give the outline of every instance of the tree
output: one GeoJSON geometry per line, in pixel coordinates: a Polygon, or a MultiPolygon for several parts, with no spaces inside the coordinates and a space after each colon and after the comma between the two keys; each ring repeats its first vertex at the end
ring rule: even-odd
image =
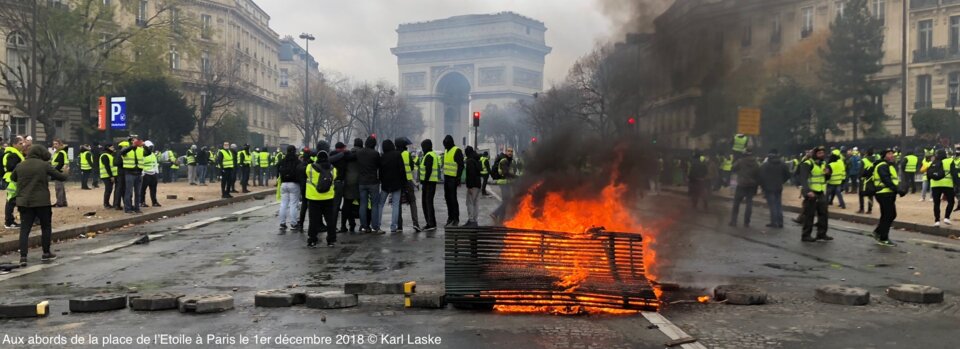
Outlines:
{"type": "MultiPolygon", "coordinates": [[[[211,137],[214,130],[224,126],[225,118],[231,111],[231,107],[241,98],[243,93],[240,85],[243,80],[243,66],[249,58],[242,58],[231,50],[222,50],[226,51],[211,57],[210,66],[199,73],[200,78],[195,82],[189,84],[188,88],[192,88],[197,91],[192,97],[191,104],[197,111],[194,115],[194,122],[197,130],[195,142],[199,144],[205,144],[211,137]]],[[[244,129],[246,129],[246,122],[244,118],[244,129]]],[[[244,134],[243,139],[248,138],[244,134]]]]}
{"type": "Polygon", "coordinates": [[[613,133],[615,126],[610,114],[614,88],[613,81],[618,72],[607,60],[609,53],[606,48],[600,47],[578,60],[573,66],[568,74],[567,81],[577,93],[577,112],[584,122],[602,136],[609,136],[613,133]]]}
{"type": "Polygon", "coordinates": [[[368,82],[365,82],[349,87],[349,90],[341,92],[349,118],[350,128],[356,127],[364,137],[369,135],[378,134],[385,126],[384,121],[385,113],[396,96],[394,87],[385,82],[381,82],[373,85],[368,82]]]}
{"type": "Polygon", "coordinates": [[[389,98],[384,111],[379,134],[389,138],[406,137],[410,138],[418,136],[423,133],[425,126],[422,113],[419,108],[409,103],[402,96],[394,95],[389,98]]]}
{"type": "Polygon", "coordinates": [[[218,127],[210,129],[210,136],[214,144],[221,144],[227,142],[241,146],[249,141],[249,137],[248,120],[247,116],[239,113],[228,113],[223,116],[218,127]]]}
{"type": "Polygon", "coordinates": [[[955,136],[960,129],[960,123],[958,123],[958,113],[954,111],[942,109],[933,109],[928,108],[918,110],[914,115],[912,119],[912,124],[918,136],[921,138],[929,140],[935,140],[941,137],[946,137],[955,136]]]}
{"type": "Polygon", "coordinates": [[[304,146],[311,146],[325,134],[331,135],[347,124],[346,112],[335,87],[330,85],[323,77],[311,77],[310,94],[308,101],[309,112],[305,115],[303,99],[305,86],[301,74],[299,89],[291,90],[287,97],[288,102],[283,119],[295,127],[302,137],[304,146]]]}
{"type": "Polygon", "coordinates": [[[193,129],[193,116],[195,112],[180,92],[175,89],[173,85],[163,78],[147,78],[130,82],[123,86],[118,93],[127,97],[128,105],[128,126],[131,131],[139,135],[145,139],[149,139],[161,145],[181,142],[193,129]]]}
{"type": "Polygon", "coordinates": [[[524,117],[522,119],[535,135],[542,137],[548,137],[563,129],[574,128],[585,130],[589,130],[583,119],[577,116],[578,94],[575,88],[569,85],[554,86],[543,93],[536,94],[533,101],[525,101],[521,100],[518,104],[518,108],[524,117]]]}
{"type": "Polygon", "coordinates": [[[820,75],[827,86],[826,92],[829,99],[852,125],[854,141],[858,138],[861,122],[869,127],[865,129],[867,136],[879,136],[886,133],[882,121],[888,118],[874,100],[877,96],[881,96],[887,91],[887,87],[880,83],[870,80],[871,76],[880,72],[883,67],[881,63],[883,56],[882,46],[884,38],[882,22],[870,13],[867,0],[850,0],[846,2],[844,10],[830,26],[831,33],[825,49],[819,51],[824,62],[820,75]]]}
{"type": "Polygon", "coordinates": [[[802,145],[819,144],[825,142],[827,133],[837,134],[841,131],[837,126],[835,113],[830,109],[830,104],[822,100],[814,89],[803,86],[789,77],[783,77],[768,92],[762,103],[762,123],[761,138],[766,146],[777,148],[795,148],[802,145]]]}

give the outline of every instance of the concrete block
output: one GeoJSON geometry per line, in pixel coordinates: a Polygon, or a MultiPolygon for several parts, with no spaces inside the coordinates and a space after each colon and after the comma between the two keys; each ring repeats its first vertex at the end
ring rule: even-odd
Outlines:
{"type": "Polygon", "coordinates": [[[727,304],[738,305],[758,305],[765,304],[767,300],[767,293],[758,287],[747,285],[732,284],[734,285],[721,285],[716,287],[714,291],[714,298],[718,301],[726,301],[727,304]]]}
{"type": "Polygon", "coordinates": [[[127,296],[122,294],[102,294],[78,298],[69,300],[69,308],[71,312],[97,312],[124,309],[127,305],[127,296]]]}
{"type": "Polygon", "coordinates": [[[832,304],[849,305],[865,305],[869,303],[870,295],[869,291],[862,288],[839,286],[841,285],[825,285],[816,289],[815,294],[815,298],[819,301],[832,304]]]}
{"type": "Polygon", "coordinates": [[[234,300],[232,296],[228,295],[203,295],[201,296],[188,296],[180,298],[178,303],[179,311],[182,313],[186,313],[191,312],[200,314],[203,313],[216,313],[228,310],[233,309],[234,305],[234,300]]]}
{"type": "Polygon", "coordinates": [[[169,194],[167,196],[166,194],[166,199],[171,200],[175,200],[179,197],[177,195],[169,194]]]}
{"type": "Polygon", "coordinates": [[[157,293],[129,295],[129,306],[132,310],[141,311],[147,311],[170,310],[178,308],[178,299],[185,296],[183,294],[168,292],[161,292],[157,293]]]}
{"type": "Polygon", "coordinates": [[[409,286],[402,282],[398,283],[365,282],[364,282],[362,283],[346,283],[344,286],[344,293],[349,294],[374,295],[395,294],[405,294],[405,290],[409,287],[414,291],[415,286],[409,286]]]}
{"type": "Polygon", "coordinates": [[[284,290],[267,290],[265,291],[260,291],[255,294],[255,307],[291,307],[294,303],[294,295],[284,290]]]}
{"type": "Polygon", "coordinates": [[[266,197],[266,195],[264,194],[256,194],[252,197],[256,200],[264,200],[266,197]]]}
{"type": "Polygon", "coordinates": [[[49,314],[49,301],[42,301],[40,302],[26,302],[6,303],[0,304],[0,319],[7,318],[23,318],[44,317],[49,314]]]}
{"type": "Polygon", "coordinates": [[[347,294],[337,291],[330,291],[332,292],[312,293],[306,294],[306,300],[305,305],[310,308],[321,309],[335,309],[353,307],[357,306],[359,302],[357,294],[347,294]]]}
{"type": "Polygon", "coordinates": [[[441,293],[428,292],[424,293],[418,293],[405,296],[405,308],[440,309],[445,308],[446,304],[445,299],[445,295],[441,293]]]}
{"type": "Polygon", "coordinates": [[[929,304],[932,303],[942,303],[944,299],[944,291],[938,288],[930,286],[913,284],[899,284],[891,286],[886,289],[887,296],[894,299],[905,302],[929,304]]]}

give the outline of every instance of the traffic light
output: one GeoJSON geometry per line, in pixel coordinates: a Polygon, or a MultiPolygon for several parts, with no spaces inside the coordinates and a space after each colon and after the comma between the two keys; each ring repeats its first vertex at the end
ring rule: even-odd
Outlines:
{"type": "Polygon", "coordinates": [[[481,114],[479,111],[475,111],[473,114],[473,127],[479,127],[481,114]]]}
{"type": "Polygon", "coordinates": [[[537,137],[532,137],[531,139],[531,143],[536,143],[537,141],[537,137]]]}
{"type": "Polygon", "coordinates": [[[636,121],[634,117],[630,117],[629,119],[628,117],[627,123],[631,126],[635,125],[636,123],[636,121]]]}

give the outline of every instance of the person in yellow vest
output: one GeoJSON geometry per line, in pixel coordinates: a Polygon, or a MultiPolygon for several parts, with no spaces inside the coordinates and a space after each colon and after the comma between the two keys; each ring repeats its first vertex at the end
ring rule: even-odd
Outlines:
{"type": "Polygon", "coordinates": [[[859,167],[862,169],[860,175],[859,202],[859,209],[857,213],[861,214],[865,213],[871,215],[874,201],[874,193],[868,193],[865,189],[872,177],[873,167],[875,166],[874,155],[874,149],[871,148],[866,151],[864,156],[860,159],[862,165],[859,167]],[[868,201],[867,211],[864,211],[864,205],[865,201],[868,201]]]}
{"type": "Polygon", "coordinates": [[[880,207],[881,212],[878,224],[873,233],[873,236],[876,240],[878,244],[885,246],[896,246],[893,242],[889,240],[889,232],[891,227],[897,216],[896,205],[896,198],[898,194],[902,197],[907,194],[906,188],[900,188],[898,174],[895,168],[895,158],[893,150],[883,150],[883,162],[875,166],[873,172],[872,179],[877,190],[876,199],[880,207]]]}
{"type": "Polygon", "coordinates": [[[958,168],[955,164],[952,158],[948,157],[944,148],[936,151],[933,161],[937,166],[931,165],[928,169],[928,177],[932,191],[931,198],[934,204],[934,213],[935,221],[934,226],[939,226],[940,224],[951,225],[950,216],[955,204],[955,198],[954,185],[960,181],[960,177],[958,177],[958,168]],[[946,200],[947,204],[943,221],[940,221],[940,208],[941,200],[946,200]],[[942,178],[933,178],[942,176],[942,178]]]}
{"type": "Polygon", "coordinates": [[[239,178],[242,190],[242,193],[249,193],[248,187],[249,183],[251,166],[252,162],[252,158],[250,154],[250,146],[245,144],[239,152],[237,152],[237,164],[240,170],[240,178],[239,178]]]}
{"type": "Polygon", "coordinates": [[[236,158],[231,148],[231,144],[228,142],[224,142],[222,148],[218,152],[215,158],[215,162],[220,169],[221,185],[221,194],[222,198],[232,198],[231,192],[234,173],[234,169],[236,165],[236,158]]]}
{"type": "Polygon", "coordinates": [[[827,235],[828,225],[828,208],[826,196],[827,186],[826,182],[830,175],[830,168],[825,160],[826,152],[823,147],[817,147],[812,151],[813,157],[801,163],[799,170],[800,181],[802,186],[801,192],[803,197],[803,209],[801,216],[803,226],[802,231],[802,242],[813,242],[819,240],[829,241],[834,239],[827,235]],[[816,216],[817,237],[811,236],[816,216]]]}
{"type": "Polygon", "coordinates": [[[455,142],[451,135],[446,135],[443,140],[443,144],[445,151],[443,156],[444,196],[448,213],[448,218],[445,226],[452,226],[454,227],[459,225],[459,205],[457,197],[457,192],[464,169],[464,161],[465,159],[463,151],[455,145],[455,142]]]}
{"type": "Polygon", "coordinates": [[[25,157],[23,154],[26,150],[25,142],[22,136],[16,136],[11,141],[11,145],[6,147],[3,154],[2,163],[4,170],[3,180],[7,186],[6,191],[7,191],[5,211],[5,229],[16,229],[21,226],[16,222],[14,215],[14,210],[16,207],[16,196],[17,186],[16,182],[12,181],[11,176],[18,164],[24,161],[25,157]]]}
{"type": "Polygon", "coordinates": [[[501,224],[506,217],[507,206],[512,204],[513,192],[513,188],[512,183],[517,177],[516,171],[514,166],[514,150],[508,147],[504,152],[502,157],[498,155],[499,161],[493,166],[497,167],[495,170],[498,178],[494,182],[494,184],[500,186],[501,192],[501,203],[490,216],[495,224],[501,224]]]}
{"type": "Polygon", "coordinates": [[[250,184],[252,186],[259,186],[260,180],[260,164],[259,160],[260,148],[256,146],[250,153],[251,170],[252,180],[250,184]]]}
{"type": "Polygon", "coordinates": [[[272,155],[271,162],[271,176],[275,178],[279,176],[279,165],[285,157],[284,152],[278,147],[276,153],[272,155]]]}
{"type": "Polygon", "coordinates": [[[827,181],[828,205],[832,206],[834,198],[837,198],[839,202],[839,208],[844,209],[846,208],[843,196],[843,183],[846,178],[846,167],[842,158],[839,154],[839,151],[837,151],[831,154],[829,164],[831,174],[827,181]]]}
{"type": "Polygon", "coordinates": [[[194,143],[187,151],[186,156],[186,163],[188,171],[188,179],[189,185],[193,186],[198,184],[197,167],[198,162],[197,159],[197,147],[194,143]]]}
{"type": "Polygon", "coordinates": [[[743,155],[747,149],[749,143],[749,139],[747,135],[741,134],[734,135],[731,148],[734,154],[743,155]]]}
{"type": "Polygon", "coordinates": [[[158,183],[159,163],[156,152],[154,152],[154,144],[148,140],[143,143],[145,148],[151,155],[145,155],[143,159],[142,184],[139,197],[141,201],[139,203],[140,207],[147,207],[146,202],[146,194],[149,188],[152,207],[161,207],[156,196],[158,183]]]}
{"type": "MultiPolygon", "coordinates": [[[[55,169],[61,172],[69,171],[69,158],[66,146],[61,139],[55,139],[53,143],[54,153],[51,162],[55,169]]],[[[61,181],[55,181],[56,202],[53,207],[67,207],[68,204],[65,189],[65,182],[61,181]]]]}
{"type": "Polygon", "coordinates": [[[927,171],[933,163],[934,154],[929,155],[925,155],[921,163],[921,167],[919,171],[922,175],[921,192],[921,198],[917,201],[921,202],[925,202],[927,195],[931,193],[930,180],[927,175],[927,171]]]}
{"type": "Polygon", "coordinates": [[[89,145],[82,145],[80,148],[79,160],[81,173],[81,190],[91,190],[88,184],[91,175],[93,171],[93,167],[94,163],[93,155],[89,145]]]}
{"type": "Polygon", "coordinates": [[[171,169],[175,162],[177,157],[174,151],[168,148],[167,150],[162,152],[159,156],[158,159],[160,167],[160,172],[162,176],[162,183],[169,183],[173,181],[173,175],[175,171],[171,169]]]}
{"type": "Polygon", "coordinates": [[[258,163],[259,167],[259,173],[258,177],[260,186],[269,186],[269,172],[271,165],[271,159],[269,151],[265,147],[262,151],[258,152],[258,157],[255,159],[258,163]]]}
{"type": "MultiPolygon", "coordinates": [[[[415,178],[414,174],[416,171],[415,158],[410,154],[409,146],[413,143],[405,137],[400,137],[395,140],[395,145],[400,152],[406,180],[404,181],[402,191],[410,208],[411,216],[413,224],[413,229],[417,232],[423,231],[419,223],[417,203],[415,188],[415,178]]],[[[402,215],[401,215],[398,227],[402,231],[402,215]]]]}
{"type": "Polygon", "coordinates": [[[118,168],[114,160],[114,152],[115,148],[112,144],[108,144],[100,155],[98,160],[100,171],[100,178],[104,185],[103,207],[107,210],[119,205],[120,200],[119,189],[114,196],[114,203],[111,202],[111,194],[113,194],[114,188],[114,184],[118,175],[118,168]]]}
{"type": "Polygon", "coordinates": [[[119,156],[122,160],[124,175],[124,194],[123,198],[124,212],[128,214],[141,214],[140,204],[143,200],[141,192],[142,180],[142,174],[144,166],[144,158],[153,152],[143,147],[143,142],[139,139],[134,137],[128,143],[128,145],[120,150],[119,156]]]}
{"type": "Polygon", "coordinates": [[[328,247],[334,247],[337,240],[337,209],[334,202],[335,194],[334,182],[337,177],[337,170],[329,161],[328,154],[324,151],[320,151],[313,163],[306,166],[306,198],[309,202],[308,204],[310,224],[308,230],[308,247],[316,247],[318,240],[318,234],[322,224],[326,229],[326,241],[328,247]]]}
{"type": "Polygon", "coordinates": [[[114,195],[113,206],[115,210],[124,210],[123,199],[126,192],[126,172],[123,166],[123,158],[120,154],[120,151],[130,146],[130,141],[123,141],[118,143],[115,151],[114,152],[114,164],[117,169],[117,176],[114,182],[114,195]]]}
{"type": "Polygon", "coordinates": [[[901,180],[906,183],[911,193],[916,193],[916,181],[915,183],[916,174],[922,165],[919,157],[912,152],[903,157],[900,163],[900,169],[903,174],[903,178],[901,180]]]}
{"type": "Polygon", "coordinates": [[[730,182],[734,159],[734,157],[731,153],[722,157],[720,164],[720,179],[719,185],[715,188],[718,189],[721,187],[728,187],[730,182]]]}
{"type": "Polygon", "coordinates": [[[480,157],[481,171],[482,184],[481,185],[481,195],[485,197],[490,195],[486,189],[490,171],[490,167],[489,162],[490,162],[489,153],[485,150],[480,157]]]}
{"type": "Polygon", "coordinates": [[[435,214],[434,201],[436,191],[436,187],[439,180],[441,171],[439,158],[432,148],[432,140],[426,139],[421,142],[421,148],[423,155],[420,160],[419,173],[419,177],[421,185],[421,199],[425,222],[424,231],[432,231],[437,229],[437,223],[435,214]]]}

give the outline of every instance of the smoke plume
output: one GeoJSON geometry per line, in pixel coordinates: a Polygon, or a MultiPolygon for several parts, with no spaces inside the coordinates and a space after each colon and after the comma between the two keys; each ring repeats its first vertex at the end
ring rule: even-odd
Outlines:
{"type": "Polygon", "coordinates": [[[595,0],[598,4],[601,10],[613,23],[615,38],[620,39],[627,33],[648,33],[654,31],[653,20],[665,11],[675,0],[595,0]]]}

